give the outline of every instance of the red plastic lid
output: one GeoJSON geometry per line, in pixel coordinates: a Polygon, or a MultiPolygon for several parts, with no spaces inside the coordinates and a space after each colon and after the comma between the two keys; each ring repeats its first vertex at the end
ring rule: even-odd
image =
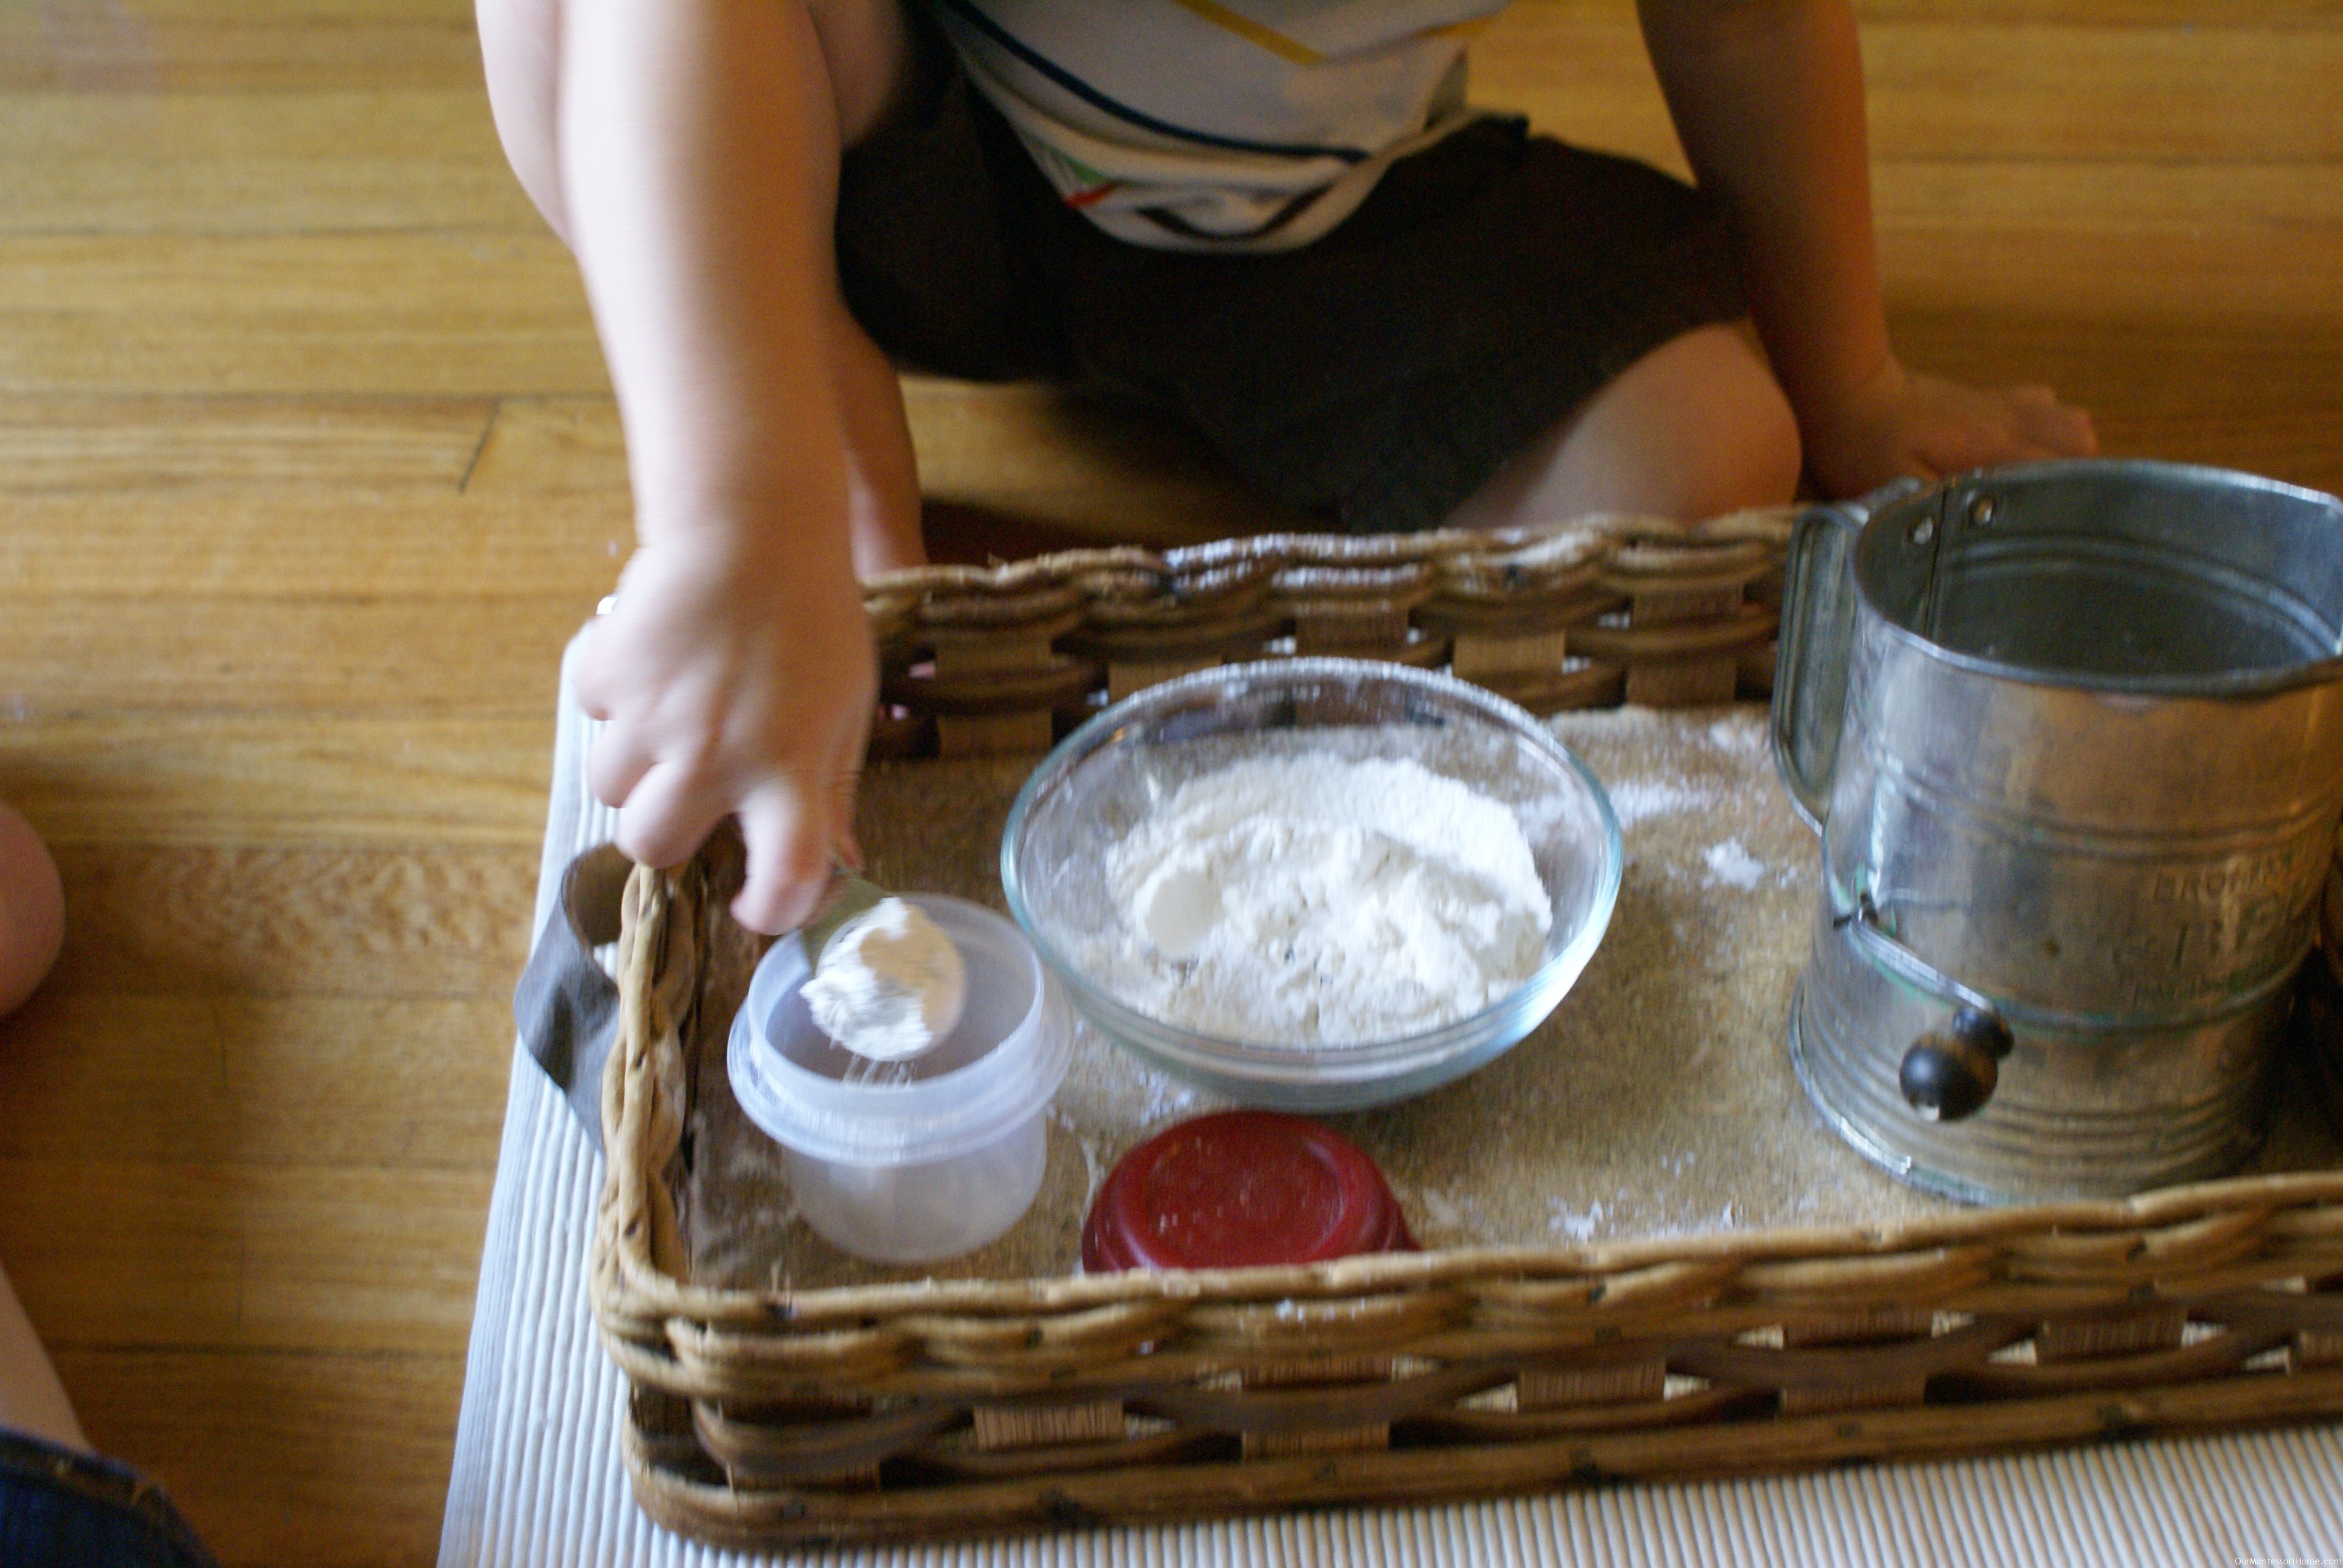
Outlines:
{"type": "Polygon", "coordinates": [[[1092,1272],[1132,1268],[1210,1269],[1312,1262],[1368,1251],[1416,1250],[1385,1179],[1363,1152],[1332,1131],[1302,1117],[1264,1111],[1239,1111],[1209,1115],[1175,1126],[1129,1152],[1108,1175],[1091,1210],[1082,1238],[1082,1265],[1092,1272]]]}

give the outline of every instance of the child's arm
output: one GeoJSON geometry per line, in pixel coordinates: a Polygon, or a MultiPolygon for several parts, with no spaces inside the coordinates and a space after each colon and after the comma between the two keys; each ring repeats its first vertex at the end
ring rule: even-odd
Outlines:
{"type": "Polygon", "coordinates": [[[840,350],[852,328],[837,297],[830,240],[839,153],[837,110],[811,23],[803,8],[765,0],[566,0],[559,24],[554,218],[577,254],[623,417],[639,539],[609,615],[597,624],[578,673],[580,699],[608,724],[588,760],[588,781],[601,799],[622,806],[618,843],[639,861],[669,865],[686,858],[723,815],[738,811],[749,848],[749,877],[734,911],[752,928],[785,930],[810,911],[836,853],[852,857],[851,798],[875,697],[875,662],[850,552],[850,508],[868,499],[840,396],[857,382],[840,350]]]}
{"type": "Polygon", "coordinates": [[[1986,391],[1906,370],[1889,346],[1874,251],[1861,62],[1849,0],[1639,0],[1646,41],[1683,144],[1703,186],[1723,198],[1743,257],[1755,325],[1798,417],[1809,471],[1834,495],[1857,494],[1902,473],[1933,477],[1997,461],[2087,454],[2096,448],[2088,417],[2038,387],[1986,391]]]}

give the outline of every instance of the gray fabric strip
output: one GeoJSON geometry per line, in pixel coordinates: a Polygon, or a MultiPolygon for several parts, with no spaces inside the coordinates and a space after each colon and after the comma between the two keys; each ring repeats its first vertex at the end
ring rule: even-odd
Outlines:
{"type": "Polygon", "coordinates": [[[514,1008],[523,1049],[561,1090],[590,1141],[600,1150],[600,1080],[617,1028],[618,989],[594,959],[592,949],[618,940],[621,898],[632,864],[612,845],[603,843],[578,855],[566,866],[552,917],[547,920],[515,992],[514,1008]]]}

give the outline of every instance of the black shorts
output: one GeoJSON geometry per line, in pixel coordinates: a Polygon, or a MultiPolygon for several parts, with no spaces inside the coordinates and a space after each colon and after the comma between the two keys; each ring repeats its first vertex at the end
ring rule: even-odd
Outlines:
{"type": "Polygon", "coordinates": [[[1697,191],[1647,166],[1531,136],[1519,119],[1485,118],[1395,164],[1347,221],[1306,247],[1277,254],[1208,255],[1146,249],[1111,238],[1062,203],[1006,122],[968,82],[949,45],[922,25],[925,67],[914,104],[843,159],[837,227],[838,266],[847,304],[871,337],[899,362],[975,380],[1052,379],[1139,402],[1186,419],[1260,491],[1363,533],[1435,527],[1513,454],[1644,354],[1688,330],[1745,314],[1738,276],[1718,209],[1697,191]]]}

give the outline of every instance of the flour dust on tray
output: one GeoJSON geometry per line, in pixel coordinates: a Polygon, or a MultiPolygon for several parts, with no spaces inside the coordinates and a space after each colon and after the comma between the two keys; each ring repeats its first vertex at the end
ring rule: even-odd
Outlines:
{"type": "Polygon", "coordinates": [[[1410,759],[1356,760],[1322,753],[1248,759],[1185,782],[1108,853],[1105,872],[1124,928],[1092,938],[1087,970],[1125,1003],[1166,1022],[1210,1035],[1255,1043],[1307,1047],[1377,1042],[1420,1032],[1470,1016],[1519,989],[1542,964],[1553,910],[1519,823],[1507,807],[1410,759]]]}

